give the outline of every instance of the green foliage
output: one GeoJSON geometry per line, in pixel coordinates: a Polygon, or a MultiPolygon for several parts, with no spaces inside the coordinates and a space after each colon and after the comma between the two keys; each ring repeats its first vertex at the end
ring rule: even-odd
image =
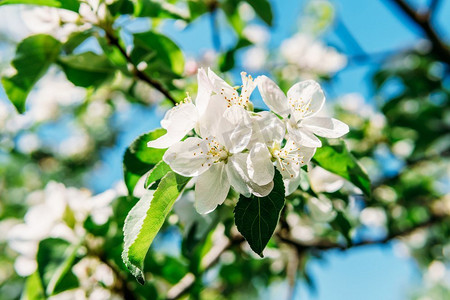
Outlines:
{"type": "Polygon", "coordinates": [[[166,133],[165,129],[157,129],[144,135],[142,135],[135,140],[126,151],[123,158],[124,178],[129,194],[131,195],[137,182],[138,182],[139,178],[161,161],[165,151],[165,149],[156,149],[147,147],[147,143],[152,140],[154,140],[166,133]]]}
{"type": "Polygon", "coordinates": [[[25,106],[26,98],[36,82],[44,75],[49,67],[57,58],[61,48],[61,43],[49,35],[40,34],[26,38],[18,45],[15,57],[12,63],[17,72],[15,75],[2,78],[2,83],[6,93],[11,101],[19,112],[22,113],[25,111],[25,106]]]}
{"type": "Polygon", "coordinates": [[[35,272],[27,278],[24,291],[23,290],[22,296],[23,300],[42,300],[46,299],[45,297],[45,293],[43,289],[41,279],[38,272],[35,272]]]}
{"type": "Polygon", "coordinates": [[[63,69],[67,77],[74,85],[83,87],[98,86],[107,79],[115,72],[115,68],[111,64],[106,56],[96,54],[92,52],[86,52],[81,54],[71,55],[59,58],[58,62],[63,69]]]}
{"type": "Polygon", "coordinates": [[[148,63],[144,71],[154,78],[169,77],[170,79],[178,77],[184,70],[184,60],[183,53],[175,43],[167,37],[161,34],[151,31],[134,34],[134,47],[130,57],[136,65],[142,62],[148,63]]]}
{"type": "Polygon", "coordinates": [[[154,168],[151,169],[146,179],[145,186],[145,188],[149,188],[152,184],[156,182],[166,175],[168,172],[172,171],[169,165],[167,165],[164,161],[160,161],[160,162],[156,164],[154,168]]]}
{"type": "Polygon", "coordinates": [[[340,140],[335,143],[325,142],[323,140],[323,145],[321,148],[317,148],[316,152],[313,158],[313,161],[323,168],[348,180],[363,191],[364,194],[370,196],[371,190],[370,180],[367,174],[359,164],[355,157],[348,151],[344,141],[340,140]]]}
{"type": "Polygon", "coordinates": [[[72,273],[71,269],[76,261],[79,245],[72,245],[65,240],[53,238],[49,238],[40,242],[37,255],[38,269],[39,274],[42,280],[46,295],[50,296],[58,293],[78,286],[78,278],[72,273]]]}
{"type": "Polygon", "coordinates": [[[254,8],[255,12],[267,25],[272,26],[273,18],[272,8],[270,2],[267,0],[245,0],[254,8]]]}
{"type": "Polygon", "coordinates": [[[80,4],[78,0],[1,0],[0,2],[0,6],[10,4],[27,4],[34,5],[47,6],[66,9],[71,11],[78,12],[78,11],[80,4]]]}
{"type": "Polygon", "coordinates": [[[236,225],[239,231],[246,239],[253,251],[262,257],[263,257],[263,251],[272,236],[280,217],[281,210],[283,209],[285,202],[285,196],[284,186],[281,174],[277,170],[274,179],[274,187],[270,194],[265,197],[260,198],[253,195],[249,198],[247,198],[241,195],[234,211],[236,225]]]}
{"type": "Polygon", "coordinates": [[[135,276],[139,283],[144,284],[144,269],[143,271],[144,260],[150,245],[162,226],[173,205],[186,184],[190,179],[171,172],[164,176],[155,191],[148,191],[133,208],[129,213],[126,219],[124,227],[124,249],[122,256],[124,262],[134,276],[135,276]]]}

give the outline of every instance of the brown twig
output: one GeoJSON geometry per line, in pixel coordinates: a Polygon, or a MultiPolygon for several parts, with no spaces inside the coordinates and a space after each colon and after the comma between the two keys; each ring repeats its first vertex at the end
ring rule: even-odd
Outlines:
{"type": "Polygon", "coordinates": [[[430,19],[430,13],[423,14],[419,13],[412,8],[405,0],[389,0],[393,3],[405,13],[413,23],[415,23],[422,31],[432,44],[432,51],[436,56],[439,59],[443,62],[450,65],[450,49],[441,39],[436,31],[431,24],[430,19]]]}
{"type": "Polygon", "coordinates": [[[150,77],[145,73],[139,70],[128,54],[124,48],[120,43],[119,39],[112,33],[108,30],[105,30],[106,36],[110,44],[118,49],[122,55],[126,60],[132,67],[132,72],[135,77],[147,83],[154,88],[164,95],[167,99],[171,101],[174,106],[177,102],[167,89],[164,88],[162,84],[158,81],[150,77]]]}

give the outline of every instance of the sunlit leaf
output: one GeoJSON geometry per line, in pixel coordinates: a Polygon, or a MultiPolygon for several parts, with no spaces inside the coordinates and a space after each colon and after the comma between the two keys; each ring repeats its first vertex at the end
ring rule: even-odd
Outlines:
{"type": "Polygon", "coordinates": [[[285,193],[284,186],[281,174],[277,170],[274,179],[274,187],[270,194],[265,197],[260,198],[252,195],[249,199],[241,195],[234,211],[235,221],[237,228],[247,241],[254,252],[263,257],[262,253],[267,244],[272,236],[275,229],[278,223],[281,211],[285,203],[285,193]]]}
{"type": "Polygon", "coordinates": [[[370,180],[367,174],[359,164],[355,157],[349,152],[344,142],[340,140],[333,144],[332,144],[322,139],[323,144],[322,147],[318,148],[313,158],[314,162],[323,168],[348,180],[363,191],[363,193],[369,196],[371,193],[371,187],[370,180]]]}
{"type": "Polygon", "coordinates": [[[13,65],[17,72],[16,74],[10,77],[2,77],[2,83],[5,91],[9,99],[20,113],[24,113],[26,99],[29,93],[35,84],[45,73],[51,64],[56,60],[61,48],[61,43],[49,35],[40,34],[26,38],[18,45],[15,57],[12,62],[13,65]]]}
{"type": "Polygon", "coordinates": [[[74,12],[78,12],[80,4],[79,1],[75,0],[0,0],[0,6],[2,5],[13,4],[28,4],[33,5],[48,6],[52,7],[61,8],[74,11],[74,12]]]}
{"type": "Polygon", "coordinates": [[[163,224],[173,205],[184,187],[190,179],[171,172],[164,176],[155,191],[151,190],[146,193],[131,210],[126,219],[124,227],[124,249],[122,254],[122,258],[127,267],[140,283],[143,284],[145,280],[143,266],[145,257],[150,246],[163,224]]]}
{"type": "Polygon", "coordinates": [[[150,171],[147,177],[145,184],[145,188],[147,188],[154,183],[159,180],[163,177],[169,172],[171,171],[171,170],[170,166],[165,163],[165,162],[161,160],[160,162],[156,164],[154,168],[150,171]]]}
{"type": "Polygon", "coordinates": [[[38,272],[35,272],[27,278],[21,299],[26,300],[44,300],[45,298],[45,292],[44,292],[42,284],[41,279],[38,272]]]}
{"type": "Polygon", "coordinates": [[[166,133],[165,129],[157,129],[153,131],[142,135],[135,140],[127,149],[124,155],[123,161],[124,175],[124,180],[130,195],[133,193],[134,188],[140,177],[153,168],[156,164],[160,162],[166,150],[147,147],[148,141],[154,140],[166,133]]]}

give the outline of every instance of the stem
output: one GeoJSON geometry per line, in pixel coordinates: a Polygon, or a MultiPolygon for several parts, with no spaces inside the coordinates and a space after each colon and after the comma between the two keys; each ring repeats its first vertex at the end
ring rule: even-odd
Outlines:
{"type": "Polygon", "coordinates": [[[113,34],[110,30],[104,29],[108,40],[110,44],[114,46],[120,51],[122,55],[126,60],[132,67],[132,72],[135,77],[147,83],[154,88],[164,95],[166,98],[170,100],[173,105],[177,105],[177,102],[173,96],[172,96],[168,90],[166,90],[160,82],[156,80],[151,78],[145,73],[139,70],[125,50],[120,43],[119,39],[113,34]]]}
{"type": "MultiPolygon", "coordinates": [[[[422,31],[432,44],[432,51],[438,59],[447,64],[450,65],[450,50],[448,46],[441,40],[438,34],[433,27],[430,22],[429,13],[425,14],[421,14],[415,11],[406,1],[402,0],[389,0],[393,3],[405,13],[413,23],[415,23],[422,31]]],[[[436,3],[434,6],[438,5],[436,3]]]]}

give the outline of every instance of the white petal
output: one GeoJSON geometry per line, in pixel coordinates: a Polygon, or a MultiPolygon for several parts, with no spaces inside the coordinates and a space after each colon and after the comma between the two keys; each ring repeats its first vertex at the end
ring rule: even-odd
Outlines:
{"type": "Polygon", "coordinates": [[[232,87],[221,78],[217,75],[209,68],[208,69],[208,76],[211,82],[213,87],[213,91],[218,95],[220,95],[229,99],[236,97],[240,97],[239,96],[235,89],[232,87]]]}
{"type": "Polygon", "coordinates": [[[219,205],[223,203],[227,196],[230,186],[227,178],[227,174],[224,163],[215,163],[205,172],[198,177],[195,188],[195,207],[198,213],[203,214],[211,212],[219,205]]]}
{"type": "Polygon", "coordinates": [[[228,151],[232,153],[236,153],[240,152],[246,148],[250,141],[252,136],[252,122],[247,110],[240,106],[234,105],[229,108],[225,110],[222,120],[220,120],[220,126],[217,128],[220,129],[216,132],[216,136],[220,143],[226,147],[228,151]]]}
{"type": "Polygon", "coordinates": [[[301,178],[302,177],[298,176],[294,178],[289,178],[283,179],[285,190],[285,196],[287,196],[293,193],[297,189],[300,184],[301,180],[301,178]]]}
{"type": "Polygon", "coordinates": [[[287,123],[287,129],[289,137],[293,139],[297,144],[302,146],[314,148],[321,147],[322,145],[321,141],[311,132],[306,128],[298,128],[297,126],[293,126],[289,123],[287,123]]]}
{"type": "Polygon", "coordinates": [[[208,150],[207,143],[208,142],[196,137],[190,137],[184,141],[175,143],[164,153],[163,159],[171,168],[172,170],[181,175],[190,177],[199,175],[206,171],[212,165],[211,159],[206,154],[208,150]]]}
{"type": "Polygon", "coordinates": [[[247,159],[248,153],[237,153],[228,158],[228,161],[226,165],[226,169],[229,181],[234,190],[240,194],[244,195],[246,197],[250,197],[251,193],[249,186],[247,185],[248,177],[246,172],[247,166],[247,159]]]}
{"type": "Polygon", "coordinates": [[[180,141],[186,134],[194,128],[196,124],[198,119],[197,110],[194,104],[190,103],[184,103],[173,108],[169,110],[166,114],[164,118],[161,122],[161,126],[167,130],[166,134],[153,141],[149,141],[147,145],[148,147],[159,148],[167,148],[176,142],[180,141]]]}
{"type": "Polygon", "coordinates": [[[333,209],[333,206],[331,202],[328,198],[324,197],[320,197],[318,198],[312,198],[308,199],[308,207],[310,211],[312,217],[315,221],[322,222],[328,222],[332,220],[336,217],[336,213],[333,209]]]}
{"type": "Polygon", "coordinates": [[[308,129],[316,135],[328,138],[338,138],[348,133],[349,129],[348,125],[338,120],[333,118],[321,117],[313,117],[303,120],[301,123],[301,125],[308,129]]]}
{"type": "Polygon", "coordinates": [[[270,112],[264,111],[256,114],[252,116],[253,126],[253,134],[251,144],[258,142],[265,143],[269,145],[274,142],[281,143],[286,133],[286,129],[284,124],[277,116],[270,112]]]}
{"type": "Polygon", "coordinates": [[[258,185],[255,183],[250,181],[249,184],[250,189],[252,193],[253,194],[258,197],[264,197],[268,195],[272,190],[274,186],[274,182],[272,181],[265,185],[258,185]]]}
{"type": "Polygon", "coordinates": [[[206,110],[208,106],[210,100],[211,94],[213,90],[213,86],[206,72],[203,68],[199,68],[197,73],[198,89],[197,96],[195,102],[198,112],[199,116],[202,116],[206,110]]]}
{"type": "Polygon", "coordinates": [[[312,116],[319,112],[324,104],[325,100],[324,94],[319,84],[312,80],[308,80],[297,83],[288,90],[287,96],[290,107],[294,112],[293,114],[296,121],[312,116]]]}
{"type": "Polygon", "coordinates": [[[273,180],[274,174],[274,166],[271,159],[272,157],[266,145],[261,143],[256,143],[252,148],[247,159],[247,162],[249,178],[257,184],[262,186],[268,184],[273,180]]]}
{"type": "Polygon", "coordinates": [[[287,99],[285,95],[281,89],[280,89],[276,83],[266,76],[263,75],[258,77],[258,88],[260,93],[263,100],[270,109],[276,113],[284,117],[287,117],[291,111],[288,105],[287,99]]]}
{"type": "Polygon", "coordinates": [[[203,114],[200,118],[199,123],[199,134],[203,137],[215,136],[218,131],[219,131],[220,121],[223,117],[224,113],[227,108],[227,102],[221,96],[217,95],[213,95],[209,101],[208,106],[203,114]]]}

